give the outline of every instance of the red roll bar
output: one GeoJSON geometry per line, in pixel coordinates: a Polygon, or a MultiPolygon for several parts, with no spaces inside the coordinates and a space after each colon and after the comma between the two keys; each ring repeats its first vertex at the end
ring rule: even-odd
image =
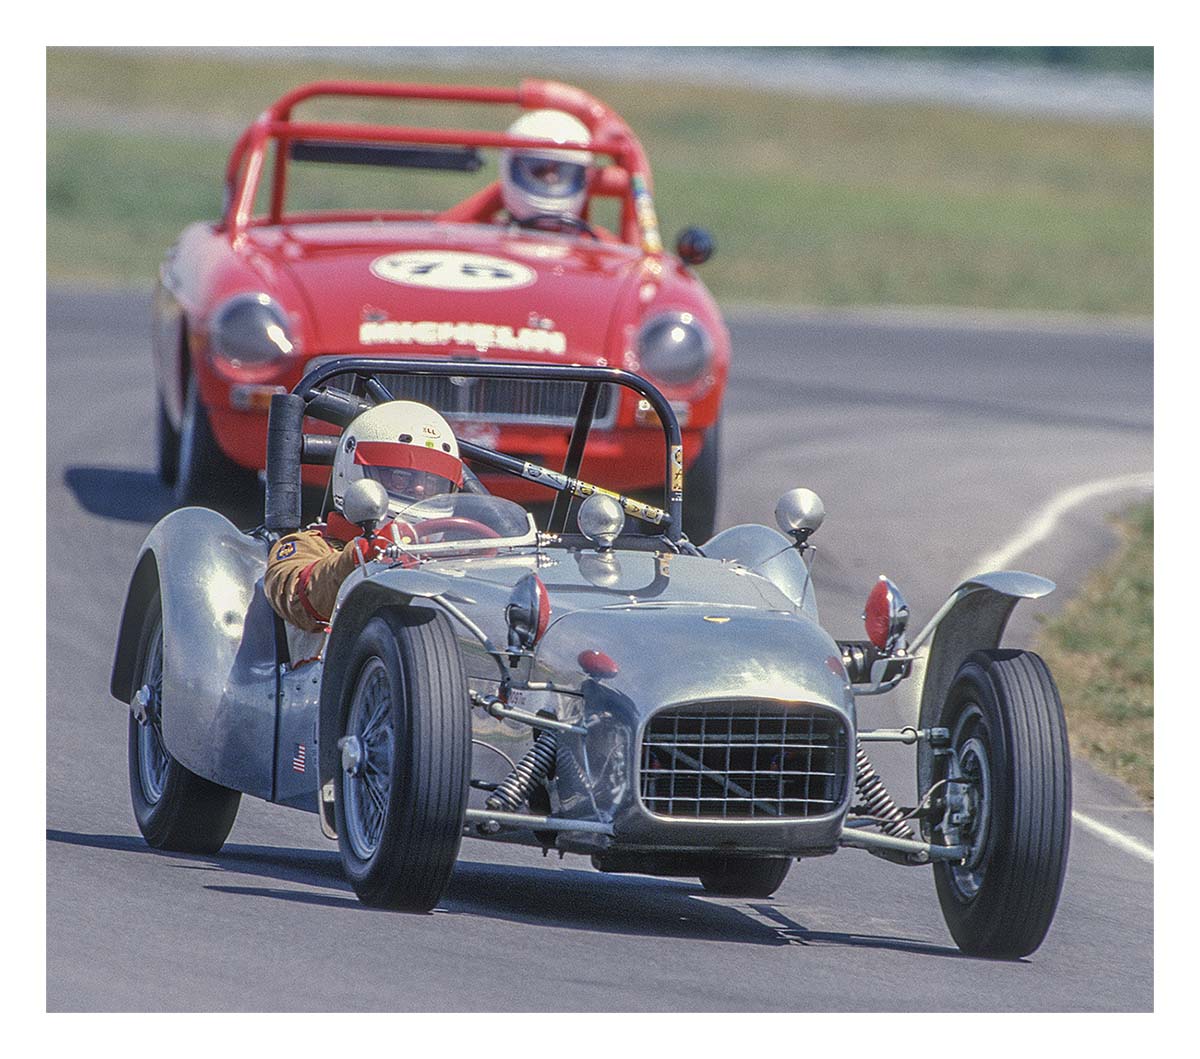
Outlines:
{"type": "MultiPolygon", "coordinates": [[[[500,87],[325,81],[300,86],[281,97],[241,134],[230,155],[225,174],[226,200],[223,225],[235,239],[254,223],[278,224],[284,221],[289,143],[298,139],[319,139],[326,142],[440,145],[499,148],[541,146],[585,150],[611,158],[628,178],[597,180],[593,193],[617,194],[622,200],[621,236],[624,241],[639,245],[648,253],[659,253],[662,247],[651,196],[652,180],[644,149],[624,121],[606,105],[578,88],[557,82],[526,79],[515,89],[500,87]],[[557,109],[573,115],[588,128],[592,138],[589,144],[558,144],[551,141],[478,130],[455,130],[387,125],[293,121],[292,112],[298,104],[315,98],[336,96],[515,105],[525,109],[557,109]],[[264,222],[253,221],[253,206],[262,177],[268,146],[273,139],[277,144],[268,215],[264,222]]],[[[494,200],[486,188],[469,200],[483,204],[494,200]]],[[[461,219],[462,209],[451,206],[446,219],[461,219]]]]}

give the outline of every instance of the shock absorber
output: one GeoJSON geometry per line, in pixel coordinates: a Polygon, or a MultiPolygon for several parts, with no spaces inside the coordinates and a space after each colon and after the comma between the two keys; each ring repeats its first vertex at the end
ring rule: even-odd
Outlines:
{"type": "Polygon", "coordinates": [[[513,770],[488,797],[485,804],[489,810],[515,812],[520,809],[535,786],[546,779],[555,761],[557,746],[556,735],[552,732],[543,730],[537,733],[533,745],[513,770]]]}
{"type": "Polygon", "coordinates": [[[897,838],[914,839],[914,833],[905,821],[902,813],[873,767],[861,743],[856,738],[856,768],[855,787],[860,798],[865,815],[875,818],[884,834],[897,838]]]}

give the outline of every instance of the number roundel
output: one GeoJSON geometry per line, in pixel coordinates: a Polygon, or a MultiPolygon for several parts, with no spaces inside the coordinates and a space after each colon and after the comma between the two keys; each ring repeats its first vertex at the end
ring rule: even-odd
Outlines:
{"type": "Polygon", "coordinates": [[[480,291],[517,289],[535,283],[537,275],[533,269],[521,263],[489,255],[435,249],[431,250],[399,252],[382,256],[372,261],[371,272],[378,278],[401,285],[449,290],[480,291]]]}

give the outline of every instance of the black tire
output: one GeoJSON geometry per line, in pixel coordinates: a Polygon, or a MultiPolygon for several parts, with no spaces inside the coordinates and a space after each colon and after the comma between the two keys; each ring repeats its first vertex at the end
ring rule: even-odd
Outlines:
{"type": "MultiPolygon", "coordinates": [[[[131,797],[136,823],[149,845],[157,849],[212,855],[220,850],[233,827],[241,798],[240,792],[215,784],[192,773],[169,754],[162,741],[160,718],[143,725],[130,713],[128,736],[128,760],[131,797]]],[[[138,687],[149,685],[154,688],[156,701],[161,701],[163,643],[161,602],[157,594],[146,612],[139,644],[138,667],[138,687]]]]}
{"type": "Polygon", "coordinates": [[[206,408],[200,398],[196,381],[193,375],[189,380],[179,438],[174,499],[177,507],[200,505],[226,510],[248,500],[255,485],[255,475],[233,462],[220,448],[212,431],[206,408]]]}
{"type": "Polygon", "coordinates": [[[171,424],[160,395],[158,405],[156,432],[157,450],[157,469],[160,482],[167,487],[173,487],[177,480],[178,472],[180,439],[178,433],[171,424]]]}
{"type": "Polygon", "coordinates": [[[773,895],[783,883],[793,862],[791,858],[755,858],[740,856],[714,857],[708,869],[699,874],[699,880],[706,891],[720,896],[765,898],[773,895]]]}
{"type": "Polygon", "coordinates": [[[335,775],[335,816],[344,871],[360,900],[368,905],[423,912],[437,904],[450,878],[461,841],[469,788],[471,721],[465,673],[456,635],[445,614],[424,607],[384,612],[370,620],[358,638],[344,676],[341,711],[341,736],[361,735],[365,762],[357,773],[347,770],[345,751],[335,775]]]}
{"type": "Polygon", "coordinates": [[[701,545],[713,536],[716,525],[718,498],[720,419],[705,432],[700,455],[685,473],[684,492],[684,531],[693,543],[701,545]]]}
{"type": "Polygon", "coordinates": [[[1053,920],[1066,871],[1071,819],[1071,769],[1066,724],[1056,686],[1043,660],[1029,651],[994,650],[972,654],[960,668],[944,704],[940,724],[950,729],[953,754],[937,758],[934,781],[957,775],[973,783],[954,785],[968,794],[962,823],[954,823],[950,806],[934,829],[934,842],[969,844],[973,853],[966,864],[934,863],[935,884],[946,923],[959,948],[972,955],[1011,959],[1029,955],[1041,945],[1053,920]]]}

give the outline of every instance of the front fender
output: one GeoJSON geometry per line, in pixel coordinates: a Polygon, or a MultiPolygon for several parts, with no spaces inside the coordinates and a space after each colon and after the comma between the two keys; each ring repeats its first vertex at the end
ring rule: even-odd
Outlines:
{"type": "MultiPolygon", "coordinates": [[[[925,662],[920,704],[919,727],[923,729],[937,725],[945,697],[962,662],[974,651],[998,648],[1012,610],[1020,600],[1041,598],[1054,590],[1054,582],[1036,575],[1017,571],[998,571],[978,575],[959,585],[926,626],[912,641],[909,649],[916,653],[932,639],[925,662]]],[[[918,792],[923,794],[932,782],[933,755],[928,741],[918,742],[917,768],[918,792]]]]}
{"type": "Polygon", "coordinates": [[[268,548],[266,542],[247,536],[219,513],[205,508],[185,508],[170,513],[154,526],[141,548],[122,617],[110,687],[115,699],[128,703],[136,688],[136,654],[145,614],[157,588],[162,600],[164,647],[162,730],[166,749],[190,771],[222,785],[265,798],[271,798],[276,704],[276,656],[273,615],[261,588],[268,548]]]}

